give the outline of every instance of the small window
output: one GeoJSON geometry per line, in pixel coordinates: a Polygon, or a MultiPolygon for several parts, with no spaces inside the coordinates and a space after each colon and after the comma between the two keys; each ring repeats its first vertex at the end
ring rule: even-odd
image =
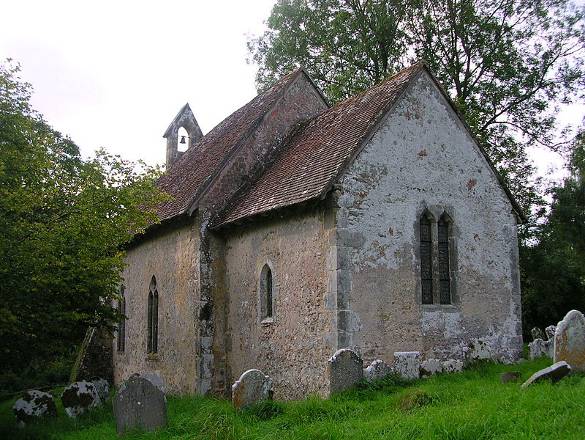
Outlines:
{"type": "Polygon", "coordinates": [[[451,288],[450,265],[449,239],[450,235],[450,222],[448,217],[445,212],[438,221],[438,254],[439,282],[440,304],[451,304],[451,288]]]}
{"type": "Polygon", "coordinates": [[[420,218],[420,253],[421,275],[422,297],[422,304],[433,304],[433,281],[432,258],[432,217],[426,210],[420,218]]]}
{"type": "Polygon", "coordinates": [[[118,325],[117,350],[120,352],[124,352],[125,348],[125,327],[126,315],[125,290],[124,286],[121,286],[120,291],[120,298],[118,304],[118,311],[120,315],[120,319],[118,325]]]}
{"type": "Polygon", "coordinates": [[[261,271],[260,288],[261,312],[261,319],[264,320],[273,318],[273,302],[274,298],[273,291],[273,277],[271,268],[266,263],[261,271]]]}
{"type": "Polygon", "coordinates": [[[156,278],[153,276],[150,283],[148,298],[148,336],[147,349],[148,353],[157,353],[158,349],[158,303],[159,297],[157,287],[156,278]]]}

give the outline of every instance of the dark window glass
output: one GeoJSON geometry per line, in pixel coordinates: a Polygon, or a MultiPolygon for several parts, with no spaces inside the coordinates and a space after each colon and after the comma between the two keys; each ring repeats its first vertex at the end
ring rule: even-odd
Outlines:
{"type": "Polygon", "coordinates": [[[424,213],[420,220],[420,247],[421,269],[422,302],[424,304],[433,304],[432,269],[432,245],[431,222],[425,213],[424,213]]]}
{"type": "Polygon", "coordinates": [[[442,216],[438,223],[438,239],[439,277],[440,299],[441,304],[451,304],[450,269],[449,242],[449,222],[442,216]]]}
{"type": "Polygon", "coordinates": [[[158,307],[159,297],[157,289],[155,277],[153,275],[150,285],[148,299],[148,338],[147,347],[148,353],[157,353],[158,349],[158,307]]]}
{"type": "Polygon", "coordinates": [[[260,287],[261,316],[262,319],[271,318],[273,317],[273,278],[271,270],[269,266],[265,264],[261,272],[260,287]]]}

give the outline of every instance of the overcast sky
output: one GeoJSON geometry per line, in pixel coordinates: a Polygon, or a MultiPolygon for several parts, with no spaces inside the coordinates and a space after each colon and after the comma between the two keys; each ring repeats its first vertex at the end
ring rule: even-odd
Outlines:
{"type": "MultiPolygon", "coordinates": [[[[209,0],[122,1],[6,0],[2,6],[3,19],[0,28],[0,59],[11,57],[22,64],[22,76],[34,86],[33,104],[55,128],[69,135],[80,147],[86,157],[100,146],[127,159],[142,159],[151,164],[164,162],[165,146],[162,135],[168,124],[185,102],[189,102],[204,134],[225,117],[255,96],[254,80],[255,66],[246,64],[248,36],[261,33],[274,0],[209,0]]],[[[554,155],[541,153],[532,155],[543,173],[550,164],[561,163],[554,155]]],[[[585,113],[583,105],[564,111],[562,120],[578,124],[585,113]]]]}

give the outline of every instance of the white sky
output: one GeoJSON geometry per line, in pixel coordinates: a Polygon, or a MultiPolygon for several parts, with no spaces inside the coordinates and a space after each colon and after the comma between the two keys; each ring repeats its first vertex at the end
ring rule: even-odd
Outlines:
{"type": "MultiPolygon", "coordinates": [[[[246,64],[248,36],[260,34],[275,0],[200,0],[130,1],[4,0],[1,9],[3,16],[0,27],[0,59],[11,57],[22,64],[22,77],[34,85],[33,106],[42,113],[53,127],[70,136],[87,156],[100,147],[131,160],[142,159],[151,164],[164,162],[165,144],[162,135],[168,124],[185,102],[189,102],[204,134],[232,112],[255,96],[254,78],[256,67],[246,64]]],[[[550,165],[558,167],[562,162],[553,153],[535,152],[533,157],[543,174],[550,165]]],[[[585,106],[574,106],[562,113],[562,120],[579,125],[585,113],[585,106]]]]}

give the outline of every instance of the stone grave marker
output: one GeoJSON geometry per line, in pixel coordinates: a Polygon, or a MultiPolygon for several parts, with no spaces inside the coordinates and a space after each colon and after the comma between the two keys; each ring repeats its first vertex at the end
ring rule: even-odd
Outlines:
{"type": "Polygon", "coordinates": [[[91,409],[101,405],[101,400],[99,396],[97,388],[93,382],[81,381],[73,383],[65,388],[61,396],[61,400],[66,413],[70,417],[76,417],[86,412],[91,409]]]}
{"type": "Polygon", "coordinates": [[[394,363],[394,369],[397,374],[406,379],[417,379],[420,377],[421,357],[421,353],[417,351],[411,352],[395,352],[394,355],[395,362],[394,363]]]}
{"type": "Polygon", "coordinates": [[[118,435],[130,430],[137,429],[147,431],[152,431],[167,424],[167,405],[166,398],[163,392],[150,381],[142,377],[133,375],[121,385],[114,399],[113,407],[118,435]]]}
{"type": "Polygon", "coordinates": [[[259,370],[255,369],[251,369],[244,372],[236,382],[232,386],[232,403],[237,409],[241,409],[258,402],[272,399],[272,381],[270,377],[265,375],[259,370]]]}
{"type": "Polygon", "coordinates": [[[554,383],[560,380],[571,372],[571,367],[564,361],[559,361],[551,366],[544,369],[538,371],[531,376],[527,381],[522,384],[522,388],[525,388],[533,384],[547,379],[554,383]]]}
{"type": "Polygon", "coordinates": [[[378,359],[372,362],[364,371],[364,378],[370,381],[382,379],[392,373],[392,368],[382,360],[378,359]]]}
{"type": "Polygon", "coordinates": [[[350,349],[345,348],[337,351],[328,361],[328,369],[330,384],[330,394],[342,391],[350,388],[353,386],[363,378],[363,361],[357,353],[350,349]]]}
{"type": "Polygon", "coordinates": [[[582,313],[576,310],[571,310],[557,326],[554,339],[554,362],[565,361],[568,363],[573,371],[581,372],[585,372],[585,318],[582,313]]]}
{"type": "Polygon", "coordinates": [[[57,411],[53,396],[49,393],[44,392],[37,390],[29,390],[24,393],[22,397],[15,402],[13,406],[13,411],[20,426],[23,426],[30,422],[43,417],[54,417],[57,415],[57,411]]]}

